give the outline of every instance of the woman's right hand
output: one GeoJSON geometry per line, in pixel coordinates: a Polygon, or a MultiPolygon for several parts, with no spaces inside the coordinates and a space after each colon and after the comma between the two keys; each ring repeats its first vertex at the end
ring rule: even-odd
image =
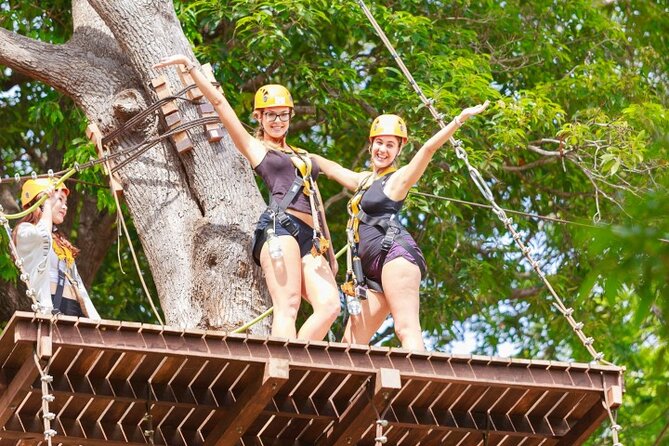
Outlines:
{"type": "Polygon", "coordinates": [[[188,57],[182,54],[175,55],[169,56],[163,58],[157,63],[153,65],[153,68],[160,68],[172,65],[182,64],[188,66],[193,66],[194,64],[188,57]]]}
{"type": "Polygon", "coordinates": [[[44,193],[47,197],[43,204],[44,207],[47,207],[52,208],[55,204],[59,198],[54,187],[50,186],[49,188],[44,191],[44,193]]]}

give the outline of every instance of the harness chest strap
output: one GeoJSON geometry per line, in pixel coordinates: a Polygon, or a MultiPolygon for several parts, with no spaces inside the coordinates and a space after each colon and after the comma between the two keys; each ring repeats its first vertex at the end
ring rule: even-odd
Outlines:
{"type": "Polygon", "coordinates": [[[361,211],[360,204],[365,193],[375,181],[388,175],[398,170],[394,167],[390,167],[385,169],[378,174],[375,174],[371,172],[365,177],[354,193],[353,197],[349,200],[347,208],[349,215],[349,219],[347,223],[347,229],[352,229],[355,244],[359,242],[359,236],[358,229],[360,220],[359,220],[358,215],[361,211]]]}
{"type": "MultiPolygon", "coordinates": [[[[347,283],[351,278],[354,284],[364,284],[366,280],[362,272],[362,268],[358,255],[357,248],[359,241],[359,225],[360,221],[359,216],[362,211],[360,204],[365,193],[375,181],[396,171],[395,167],[390,167],[376,174],[370,172],[361,182],[359,186],[354,193],[353,197],[349,201],[347,207],[349,218],[347,225],[347,283]]],[[[346,288],[354,289],[352,285],[346,288]]]]}

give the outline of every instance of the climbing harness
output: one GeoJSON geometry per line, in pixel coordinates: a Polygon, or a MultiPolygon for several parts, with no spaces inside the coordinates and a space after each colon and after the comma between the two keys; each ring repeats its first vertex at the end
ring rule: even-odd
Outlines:
{"type": "MultiPolygon", "coordinates": [[[[551,285],[538,262],[531,256],[531,250],[522,240],[521,234],[514,228],[512,220],[496,202],[491,190],[477,169],[470,164],[467,153],[464,149],[461,141],[450,137],[449,142],[455,150],[457,158],[464,162],[470,177],[483,196],[491,205],[493,212],[509,232],[525,258],[543,282],[554,300],[554,305],[566,319],[583,345],[590,354],[594,361],[607,365],[614,365],[603,359],[605,355],[594,348],[594,338],[586,336],[583,332],[584,323],[575,321],[573,315],[574,309],[567,307],[551,285]]],[[[383,31],[373,16],[363,0],[356,0],[379,37],[383,42],[404,75],[425,106],[436,120],[441,128],[446,127],[443,114],[438,113],[434,106],[434,100],[428,99],[423,92],[383,31]]],[[[617,424],[612,427],[614,446],[622,446],[618,441],[617,432],[620,428],[617,424]]],[[[607,404],[606,409],[612,420],[614,416],[610,408],[607,404]]]]}
{"type": "MultiPolygon", "coordinates": [[[[289,206],[296,198],[300,192],[304,193],[309,199],[313,224],[311,255],[315,257],[326,253],[330,246],[329,240],[324,236],[321,228],[319,214],[321,200],[315,182],[312,177],[312,162],[307,152],[302,149],[288,146],[288,148],[270,149],[279,151],[287,155],[295,167],[295,179],[280,202],[271,200],[265,212],[269,213],[275,227],[277,222],[294,237],[298,236],[299,228],[291,219],[286,211],[289,206]]],[[[254,259],[259,259],[265,237],[264,233],[269,226],[259,229],[254,241],[253,252],[254,259]]]]}
{"type": "Polygon", "coordinates": [[[361,212],[360,203],[365,193],[371,186],[375,180],[380,179],[396,171],[395,167],[390,167],[376,174],[371,172],[363,179],[347,204],[347,210],[349,217],[346,230],[347,240],[347,263],[346,278],[341,287],[343,293],[349,296],[353,296],[359,299],[367,299],[366,288],[371,288],[377,291],[382,291],[380,284],[366,279],[363,270],[361,260],[358,254],[360,213],[361,212]]]}
{"type": "Polygon", "coordinates": [[[364,276],[362,265],[358,252],[359,238],[359,226],[361,222],[370,226],[376,226],[383,232],[384,236],[381,246],[380,263],[382,264],[393,243],[398,243],[414,258],[423,277],[425,273],[425,267],[420,256],[413,247],[406,242],[402,237],[398,237],[403,228],[396,213],[372,216],[366,213],[361,206],[361,202],[365,193],[375,181],[381,180],[385,183],[387,176],[398,170],[392,166],[377,173],[371,173],[364,178],[347,204],[347,209],[349,217],[346,230],[347,238],[347,273],[346,280],[341,289],[347,295],[366,299],[366,288],[383,293],[381,284],[364,276]]]}

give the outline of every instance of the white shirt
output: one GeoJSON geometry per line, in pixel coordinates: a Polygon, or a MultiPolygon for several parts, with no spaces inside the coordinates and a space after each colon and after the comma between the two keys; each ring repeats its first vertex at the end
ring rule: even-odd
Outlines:
{"type": "MultiPolygon", "coordinates": [[[[36,298],[39,304],[41,312],[50,314],[53,308],[51,293],[51,287],[52,277],[57,277],[58,258],[52,247],[52,237],[45,224],[41,221],[36,224],[23,223],[16,227],[17,235],[17,250],[19,257],[23,259],[23,269],[29,276],[31,286],[37,294],[36,298]]],[[[71,268],[73,278],[76,282],[75,286],[83,299],[89,318],[99,320],[100,316],[92,303],[80,277],[75,264],[71,268]]]]}

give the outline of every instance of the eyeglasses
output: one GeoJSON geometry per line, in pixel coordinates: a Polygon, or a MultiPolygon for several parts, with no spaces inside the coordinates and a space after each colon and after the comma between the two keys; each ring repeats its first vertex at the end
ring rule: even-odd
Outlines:
{"type": "Polygon", "coordinates": [[[263,113],[263,116],[270,122],[275,122],[277,118],[282,122],[288,122],[292,115],[293,114],[289,111],[278,114],[274,112],[270,111],[268,111],[263,113]]]}

